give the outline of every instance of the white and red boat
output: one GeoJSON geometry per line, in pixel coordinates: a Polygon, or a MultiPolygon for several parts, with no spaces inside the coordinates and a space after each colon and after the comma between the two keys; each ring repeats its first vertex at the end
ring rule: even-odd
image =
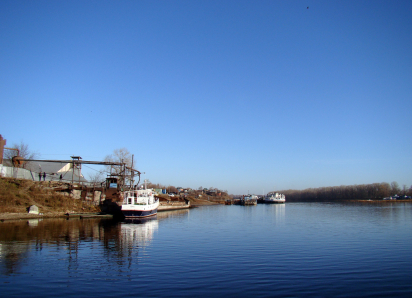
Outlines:
{"type": "Polygon", "coordinates": [[[123,202],[121,208],[123,215],[127,218],[139,218],[153,216],[157,214],[157,210],[159,206],[159,198],[155,197],[153,189],[141,189],[139,190],[130,190],[122,192],[123,198],[123,202]]]}

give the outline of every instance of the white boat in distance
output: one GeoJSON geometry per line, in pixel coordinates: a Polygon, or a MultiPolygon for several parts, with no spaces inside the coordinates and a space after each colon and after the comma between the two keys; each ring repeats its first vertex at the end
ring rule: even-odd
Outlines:
{"type": "Polygon", "coordinates": [[[286,199],[284,194],[276,193],[270,193],[266,195],[265,200],[264,198],[265,203],[285,203],[286,199]]]}
{"type": "Polygon", "coordinates": [[[123,203],[121,208],[123,215],[127,218],[140,218],[145,217],[152,216],[157,214],[157,210],[159,206],[159,198],[155,197],[153,189],[143,189],[139,190],[131,190],[123,192],[123,203]]]}

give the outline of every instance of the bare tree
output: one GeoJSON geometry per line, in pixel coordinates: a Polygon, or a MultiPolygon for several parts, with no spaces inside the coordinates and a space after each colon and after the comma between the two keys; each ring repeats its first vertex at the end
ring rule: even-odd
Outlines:
{"type": "MultiPolygon", "coordinates": [[[[107,155],[104,160],[106,162],[116,162],[120,163],[122,162],[126,164],[126,166],[131,167],[132,158],[130,152],[125,148],[121,148],[119,149],[115,149],[112,154],[107,155]]],[[[107,171],[112,173],[117,174],[121,173],[123,170],[121,167],[117,166],[107,166],[107,171]]]]}
{"type": "Polygon", "coordinates": [[[172,186],[168,186],[166,189],[168,193],[177,193],[177,191],[176,187],[172,186]]]}
{"type": "MultiPolygon", "coordinates": [[[[124,163],[129,169],[132,165],[132,157],[130,153],[125,147],[119,149],[115,149],[112,154],[107,155],[104,160],[104,161],[109,162],[113,162],[124,163]]],[[[120,177],[120,181],[118,181],[122,184],[128,184],[131,180],[127,181],[127,175],[131,174],[130,171],[121,166],[106,166],[106,171],[110,173],[110,174],[119,175],[120,177]],[[126,176],[125,182],[121,177],[122,174],[126,175],[125,178],[126,176]]]]}
{"type": "Polygon", "coordinates": [[[391,186],[387,183],[385,182],[381,182],[379,186],[379,197],[383,198],[386,197],[390,196],[391,194],[390,195],[391,190],[391,186]]]}
{"type": "Polygon", "coordinates": [[[98,171],[100,172],[95,172],[92,174],[87,175],[89,176],[89,182],[95,183],[99,183],[104,182],[105,179],[104,178],[102,171],[98,171]]]}
{"type": "Polygon", "coordinates": [[[149,181],[147,181],[147,185],[146,185],[148,189],[150,188],[159,189],[163,189],[166,187],[164,186],[163,185],[158,183],[156,184],[153,183],[149,181]]]}
{"type": "MultiPolygon", "coordinates": [[[[11,161],[14,156],[17,156],[18,152],[19,149],[19,156],[20,156],[24,159],[35,159],[39,158],[40,154],[36,151],[32,151],[29,149],[29,145],[21,141],[20,144],[12,144],[14,145],[10,148],[17,149],[17,150],[13,150],[5,149],[4,154],[4,164],[7,166],[13,166],[12,161],[11,161]]],[[[23,164],[23,168],[31,169],[30,168],[30,162],[27,162],[23,164]]]]}
{"type": "Polygon", "coordinates": [[[392,195],[396,195],[400,193],[400,191],[401,191],[398,183],[394,181],[394,182],[391,183],[391,185],[392,195]]]}

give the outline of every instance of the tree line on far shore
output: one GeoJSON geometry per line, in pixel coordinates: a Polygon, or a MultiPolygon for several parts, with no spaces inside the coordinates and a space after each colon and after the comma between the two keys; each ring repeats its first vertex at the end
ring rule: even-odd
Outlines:
{"type": "Polygon", "coordinates": [[[285,194],[287,202],[330,202],[337,201],[360,200],[381,200],[381,199],[396,195],[401,196],[412,196],[412,186],[408,188],[404,185],[401,189],[396,181],[391,183],[391,184],[385,182],[381,183],[365,184],[360,185],[338,186],[328,187],[312,188],[301,190],[284,190],[279,192],[285,194]]]}

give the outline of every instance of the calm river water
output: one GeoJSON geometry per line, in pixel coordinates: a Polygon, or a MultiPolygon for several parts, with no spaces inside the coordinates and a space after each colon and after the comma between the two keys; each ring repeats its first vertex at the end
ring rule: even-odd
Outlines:
{"type": "Polygon", "coordinates": [[[140,223],[136,222],[115,222],[110,220],[80,219],[36,220],[0,223],[0,292],[3,297],[209,297],[412,297],[412,203],[399,203],[371,204],[354,203],[347,204],[331,203],[287,203],[283,205],[235,206],[209,206],[189,210],[159,213],[157,218],[140,223]]]}

